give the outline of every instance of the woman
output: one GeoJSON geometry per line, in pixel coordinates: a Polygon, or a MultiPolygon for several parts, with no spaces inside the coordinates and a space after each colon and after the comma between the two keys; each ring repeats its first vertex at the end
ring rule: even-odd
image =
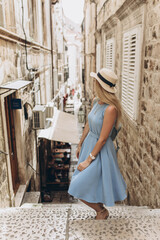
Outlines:
{"type": "Polygon", "coordinates": [[[78,198],[97,212],[96,219],[107,219],[109,215],[108,210],[102,205],[110,206],[114,206],[115,201],[120,201],[126,199],[126,184],[120,172],[117,160],[116,153],[111,136],[113,128],[118,128],[121,118],[121,107],[119,102],[115,95],[116,90],[115,86],[117,81],[117,77],[113,71],[103,68],[97,73],[91,73],[90,75],[96,79],[96,91],[98,99],[94,99],[92,109],[88,115],[88,121],[85,126],[84,131],[80,140],[76,154],[79,159],[76,169],[72,177],[68,192],[71,195],[78,198]]]}

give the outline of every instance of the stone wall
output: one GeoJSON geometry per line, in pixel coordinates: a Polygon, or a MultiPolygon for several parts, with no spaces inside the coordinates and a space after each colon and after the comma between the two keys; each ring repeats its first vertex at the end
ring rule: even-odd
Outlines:
{"type": "Polygon", "coordinates": [[[102,25],[112,16],[114,15],[119,8],[125,1],[126,0],[118,0],[120,1],[115,0],[109,1],[111,0],[100,0],[99,2],[98,0],[97,7],[97,29],[101,29],[102,25]]]}
{"type": "Polygon", "coordinates": [[[160,93],[159,89],[160,79],[160,63],[159,59],[160,49],[160,37],[159,33],[160,19],[159,15],[160,13],[160,4],[156,1],[148,1],[146,5],[146,10],[144,46],[145,50],[144,54],[142,58],[143,63],[142,68],[141,86],[139,104],[139,123],[135,126],[125,115],[123,119],[123,129],[120,135],[121,147],[119,158],[122,171],[128,184],[128,203],[132,205],[148,205],[154,207],[160,207],[160,144],[159,146],[160,138],[160,115],[159,111],[160,107],[160,93]]]}
{"type": "MultiPolygon", "coordinates": [[[[27,185],[34,174],[33,170],[29,167],[28,162],[37,170],[38,165],[36,154],[36,136],[31,124],[32,114],[31,106],[35,106],[35,85],[34,81],[39,78],[40,90],[40,104],[45,104],[53,98],[51,67],[51,49],[50,26],[50,0],[45,1],[43,13],[42,11],[42,1],[35,1],[32,9],[34,13],[33,15],[34,19],[32,19],[32,15],[30,15],[31,5],[29,8],[29,1],[23,1],[24,6],[24,27],[27,39],[27,59],[26,55],[24,33],[22,27],[22,10],[21,1],[15,0],[14,3],[14,8],[12,9],[11,16],[8,16],[9,5],[5,5],[5,16],[6,20],[4,25],[0,27],[0,86],[10,81],[23,80],[31,80],[31,84],[14,92],[12,90],[0,91],[0,149],[8,153],[9,151],[7,144],[8,141],[7,136],[7,130],[5,118],[5,114],[4,97],[13,93],[15,98],[20,98],[22,101],[22,109],[18,110],[14,110],[14,123],[18,168],[19,185],[27,185]],[[33,79],[30,79],[30,75],[26,65],[26,58],[28,63],[28,68],[36,69],[33,79]],[[25,120],[24,105],[27,103],[31,104],[26,106],[28,117],[25,120]],[[42,25],[44,21],[47,27],[44,29],[42,25]],[[30,24],[34,20],[34,25],[30,24]],[[36,9],[34,8],[36,4],[36,9]]],[[[16,193],[14,193],[12,186],[12,179],[9,155],[0,154],[0,207],[14,206],[15,202],[16,193]]],[[[38,190],[40,185],[36,183],[37,189],[33,190],[38,190]]],[[[35,175],[35,181],[37,176],[35,175]]]]}
{"type": "MultiPolygon", "coordinates": [[[[114,36],[116,49],[115,56],[115,71],[119,77],[118,90],[117,96],[121,99],[121,94],[122,62],[122,42],[123,32],[141,23],[141,39],[142,39],[140,63],[140,75],[138,99],[137,120],[131,120],[129,116],[123,111],[122,129],[119,135],[120,149],[118,153],[118,160],[121,172],[124,177],[128,187],[127,192],[128,196],[125,203],[132,205],[147,205],[153,207],[160,207],[160,124],[160,92],[159,88],[160,80],[160,62],[159,58],[160,52],[160,4],[158,0],[139,1],[128,0],[116,1],[97,1],[97,30],[96,41],[101,41],[102,48],[101,67],[105,67],[104,44],[104,40],[114,36]]],[[[87,64],[85,68],[89,68],[87,64]]]]}
{"type": "Polygon", "coordinates": [[[93,83],[94,82],[90,81],[90,72],[97,70],[96,69],[95,61],[96,53],[96,48],[95,44],[96,44],[95,40],[96,24],[96,7],[95,3],[90,3],[90,0],[89,0],[87,1],[86,1],[84,9],[86,9],[85,13],[84,11],[85,17],[85,25],[84,29],[85,45],[85,65],[87,66],[85,69],[85,75],[86,83],[85,81],[87,92],[87,99],[88,101],[91,97],[92,99],[93,89],[93,83]]]}
{"type": "MultiPolygon", "coordinates": [[[[0,184],[1,182],[0,189],[0,207],[2,207],[9,206],[10,204],[10,200],[8,184],[8,177],[6,161],[6,155],[2,153],[0,155],[0,184]]],[[[0,150],[4,150],[5,149],[4,146],[5,145],[4,142],[4,137],[3,139],[2,134],[0,134],[0,150]]],[[[0,132],[2,132],[2,127],[3,129],[2,123],[2,119],[0,115],[0,132]]]]}

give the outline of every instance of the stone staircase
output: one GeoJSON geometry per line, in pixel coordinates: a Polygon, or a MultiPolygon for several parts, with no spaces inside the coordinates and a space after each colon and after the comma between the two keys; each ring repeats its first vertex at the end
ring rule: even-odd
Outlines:
{"type": "Polygon", "coordinates": [[[20,185],[20,186],[16,194],[15,201],[15,207],[18,207],[25,203],[40,203],[41,201],[41,199],[40,192],[36,191],[27,192],[27,184],[25,185],[20,185]]]}
{"type": "Polygon", "coordinates": [[[36,203],[34,204],[39,203],[41,202],[40,196],[41,198],[40,193],[41,192],[36,192],[32,191],[30,192],[26,192],[25,194],[21,205],[25,204],[26,203],[36,203]]]}
{"type": "Polygon", "coordinates": [[[21,207],[0,209],[0,239],[7,240],[33,240],[37,239],[42,240],[79,240],[132,240],[160,240],[160,209],[150,209],[147,207],[138,207],[119,205],[112,207],[108,207],[110,214],[109,218],[106,220],[94,220],[95,212],[87,206],[82,203],[72,204],[44,204],[40,203],[38,204],[25,203],[21,207]]]}

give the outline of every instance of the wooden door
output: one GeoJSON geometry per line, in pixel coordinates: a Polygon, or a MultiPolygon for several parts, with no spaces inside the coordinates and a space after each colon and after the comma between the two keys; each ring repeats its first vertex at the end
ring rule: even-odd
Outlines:
{"type": "Polygon", "coordinates": [[[11,103],[12,95],[9,95],[9,96],[5,98],[5,103],[6,121],[7,125],[8,141],[9,146],[10,162],[11,166],[12,180],[14,193],[16,193],[19,186],[18,168],[17,155],[16,148],[15,131],[14,124],[13,111],[11,108],[11,103]]]}

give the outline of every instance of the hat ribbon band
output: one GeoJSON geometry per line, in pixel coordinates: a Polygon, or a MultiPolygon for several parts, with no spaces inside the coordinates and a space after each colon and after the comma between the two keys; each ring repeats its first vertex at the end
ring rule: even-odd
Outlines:
{"type": "Polygon", "coordinates": [[[111,87],[114,87],[116,85],[112,83],[107,80],[98,72],[97,75],[102,81],[111,87]]]}

